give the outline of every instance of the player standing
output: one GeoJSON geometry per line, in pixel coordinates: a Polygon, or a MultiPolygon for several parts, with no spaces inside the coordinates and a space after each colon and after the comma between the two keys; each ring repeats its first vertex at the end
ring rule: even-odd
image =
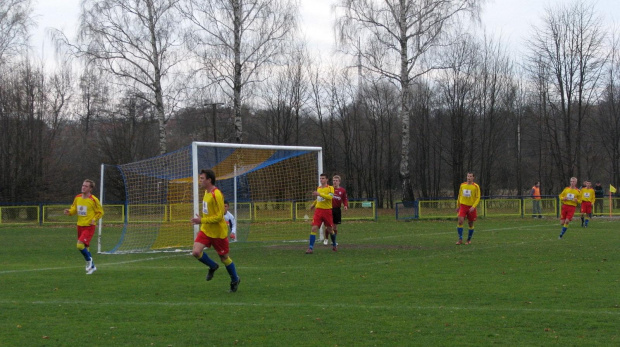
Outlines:
{"type": "Polygon", "coordinates": [[[589,221],[592,216],[593,203],[594,204],[596,199],[595,196],[596,191],[592,188],[591,181],[587,180],[585,183],[585,188],[581,188],[581,211],[582,227],[588,227],[589,221]]]}
{"type": "Polygon", "coordinates": [[[469,227],[467,240],[466,244],[471,244],[471,239],[474,232],[474,223],[477,218],[477,212],[476,208],[480,200],[480,188],[474,181],[475,175],[471,172],[467,172],[467,181],[461,184],[457,202],[457,208],[458,216],[457,221],[458,223],[457,230],[459,238],[456,244],[460,246],[463,242],[463,225],[465,217],[467,217],[469,227]]]}
{"type": "Polygon", "coordinates": [[[205,189],[202,206],[202,218],[198,215],[190,220],[194,224],[200,224],[200,230],[197,235],[193,247],[192,255],[209,268],[206,279],[208,281],[212,280],[215,272],[220,266],[208,256],[204,250],[212,246],[219,256],[221,261],[226,267],[231,279],[230,288],[230,292],[236,292],[240,282],[240,278],[237,274],[235,265],[229,255],[228,227],[224,218],[225,210],[223,193],[215,186],[216,178],[214,171],[210,170],[201,170],[199,177],[199,183],[201,188],[205,189]]]}
{"type": "Polygon", "coordinates": [[[562,205],[561,208],[560,220],[562,227],[561,234],[559,235],[559,239],[562,239],[574,214],[576,207],[581,201],[581,193],[577,186],[577,177],[570,177],[570,186],[564,189],[559,196],[560,201],[562,205]]]}
{"type": "MultiPolygon", "coordinates": [[[[341,224],[342,218],[342,213],[341,206],[343,206],[344,210],[348,210],[348,197],[345,189],[340,186],[341,181],[341,177],[338,175],[334,175],[332,179],[334,190],[334,195],[332,201],[333,234],[331,234],[332,246],[332,251],[337,251],[337,244],[336,240],[338,229],[337,231],[337,226],[341,224]]],[[[325,233],[324,245],[328,245],[328,233],[326,227],[325,233]]]]}
{"type": "Polygon", "coordinates": [[[95,224],[104,214],[103,209],[98,198],[93,195],[92,191],[95,187],[95,182],[87,178],[83,183],[81,189],[81,193],[76,196],[70,208],[64,210],[64,215],[78,215],[77,222],[77,248],[83,256],[86,262],[85,270],[88,275],[92,274],[97,269],[92,258],[89,248],[90,242],[95,232],[95,224]]]}
{"type": "Polygon", "coordinates": [[[320,175],[320,185],[316,191],[312,192],[312,195],[316,197],[312,204],[311,209],[314,209],[314,214],[312,223],[312,227],[309,239],[309,247],[306,251],[306,254],[313,254],[313,249],[318,230],[322,223],[325,225],[326,229],[329,234],[333,234],[332,227],[333,223],[332,208],[332,202],[334,194],[334,187],[328,185],[328,179],[326,174],[322,173],[320,175]]]}
{"type": "Polygon", "coordinates": [[[236,230],[237,225],[236,224],[236,220],[234,216],[229,210],[229,205],[228,201],[225,201],[224,203],[226,214],[225,212],[224,218],[228,226],[229,232],[230,241],[235,242],[237,241],[236,230]]]}

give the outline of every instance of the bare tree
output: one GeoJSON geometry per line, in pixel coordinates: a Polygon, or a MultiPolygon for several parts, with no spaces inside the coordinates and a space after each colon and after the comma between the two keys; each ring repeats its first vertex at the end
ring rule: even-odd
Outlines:
{"type": "Polygon", "coordinates": [[[0,64],[2,64],[7,56],[17,53],[21,48],[26,46],[27,37],[29,29],[33,24],[31,16],[32,12],[31,4],[31,0],[0,0],[0,64]]]}
{"type": "Polygon", "coordinates": [[[179,0],[83,0],[78,42],[74,45],[59,31],[54,31],[54,36],[57,41],[70,47],[76,55],[84,58],[89,63],[93,63],[118,78],[121,83],[136,96],[142,98],[155,108],[159,127],[159,150],[162,154],[166,152],[166,123],[178,91],[176,87],[183,77],[173,69],[182,61],[182,55],[178,53],[182,43],[182,37],[180,29],[180,18],[175,6],[179,0]]]}
{"type": "Polygon", "coordinates": [[[501,44],[492,39],[485,36],[482,49],[478,51],[479,61],[476,86],[477,90],[477,101],[475,107],[475,111],[480,121],[480,128],[478,135],[480,142],[480,173],[479,178],[483,194],[492,191],[494,182],[498,175],[493,175],[500,170],[500,154],[504,152],[503,139],[508,138],[510,114],[515,105],[514,101],[515,95],[512,67],[512,62],[501,44]]]}
{"type": "Polygon", "coordinates": [[[582,174],[583,142],[585,121],[590,115],[590,110],[597,97],[597,88],[605,58],[602,50],[604,37],[601,21],[590,6],[583,1],[578,1],[568,5],[560,5],[546,10],[541,27],[536,27],[534,36],[529,42],[529,64],[533,79],[539,81],[544,78],[544,83],[537,83],[541,87],[548,88],[541,91],[548,109],[544,120],[548,138],[554,161],[558,168],[557,185],[563,183],[568,177],[582,174]]]}
{"type": "Polygon", "coordinates": [[[262,140],[273,144],[290,145],[299,145],[300,137],[300,122],[302,109],[308,101],[309,95],[309,88],[306,74],[311,62],[308,56],[308,51],[302,46],[292,49],[288,60],[282,68],[274,71],[273,76],[259,85],[260,97],[267,109],[257,113],[258,120],[251,126],[255,129],[261,129],[262,140]]]}
{"type": "Polygon", "coordinates": [[[610,44],[611,50],[609,60],[604,78],[605,87],[596,125],[597,130],[594,135],[594,138],[600,138],[604,149],[607,155],[605,162],[610,166],[606,168],[611,183],[618,187],[620,180],[620,36],[615,32],[610,44]]]}
{"type": "Polygon", "coordinates": [[[234,123],[236,142],[243,142],[242,106],[249,93],[246,87],[262,78],[260,73],[263,68],[276,65],[285,43],[291,36],[295,27],[297,15],[297,5],[295,0],[188,0],[180,6],[185,16],[194,24],[192,39],[188,41],[193,51],[201,58],[202,68],[211,82],[217,84],[232,101],[234,112],[234,123]]]}
{"type": "Polygon", "coordinates": [[[336,9],[343,10],[338,19],[337,30],[345,50],[352,50],[355,55],[360,55],[365,69],[384,76],[395,82],[400,87],[401,152],[399,175],[402,181],[403,200],[413,200],[414,196],[410,175],[410,112],[411,94],[410,87],[413,81],[433,68],[430,64],[424,68],[422,61],[426,54],[442,42],[442,36],[458,20],[461,13],[469,12],[475,15],[482,0],[363,0],[359,1],[347,0],[339,0],[336,9]],[[364,42],[359,46],[361,51],[346,45],[360,41],[364,42]]]}
{"type": "Polygon", "coordinates": [[[479,58],[476,53],[480,47],[471,37],[450,47],[442,56],[442,65],[446,67],[442,72],[438,81],[444,107],[449,123],[444,139],[449,142],[445,147],[450,149],[445,153],[446,161],[451,168],[452,175],[451,180],[453,190],[455,197],[467,171],[473,171],[474,167],[478,162],[479,158],[473,156],[477,151],[477,142],[478,136],[474,136],[476,125],[478,120],[475,116],[475,105],[478,97],[476,93],[477,73],[479,58]]]}

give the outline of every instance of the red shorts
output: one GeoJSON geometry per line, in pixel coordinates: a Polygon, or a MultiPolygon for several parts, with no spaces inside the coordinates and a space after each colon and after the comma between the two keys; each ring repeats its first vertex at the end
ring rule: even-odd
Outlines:
{"type": "Polygon", "coordinates": [[[203,231],[199,231],[196,237],[195,241],[204,245],[209,249],[212,245],[214,250],[220,255],[225,255],[229,253],[229,242],[228,238],[214,238],[208,237],[203,231]]]}
{"type": "Polygon", "coordinates": [[[316,208],[314,212],[314,214],[312,224],[314,226],[319,226],[323,223],[324,223],[326,227],[332,227],[333,225],[333,220],[332,209],[322,209],[316,208]]]}
{"type": "Polygon", "coordinates": [[[576,206],[569,205],[565,204],[563,204],[561,208],[560,218],[561,220],[565,220],[572,221],[576,208],[576,206]]]}
{"type": "Polygon", "coordinates": [[[581,204],[581,213],[591,214],[592,212],[592,203],[588,201],[583,201],[581,204]]]}
{"type": "Polygon", "coordinates": [[[77,232],[78,236],[77,240],[83,242],[87,248],[88,247],[89,247],[91,241],[94,235],[95,231],[95,225],[91,225],[89,226],[77,226],[77,232]]]}
{"type": "Polygon", "coordinates": [[[472,212],[468,211],[470,210],[471,206],[464,205],[460,205],[460,207],[458,213],[458,217],[466,217],[469,221],[473,222],[477,220],[477,211],[475,208],[472,212]]]}

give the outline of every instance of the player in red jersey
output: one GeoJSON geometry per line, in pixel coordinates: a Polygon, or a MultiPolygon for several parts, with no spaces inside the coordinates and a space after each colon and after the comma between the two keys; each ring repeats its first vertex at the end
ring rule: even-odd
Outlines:
{"type": "MultiPolygon", "coordinates": [[[[346,190],[340,186],[341,181],[341,177],[338,175],[334,175],[332,179],[334,190],[334,195],[332,201],[333,232],[331,235],[332,245],[333,251],[337,251],[337,244],[336,240],[337,232],[337,226],[341,224],[342,218],[342,212],[341,207],[343,206],[345,211],[348,210],[348,198],[346,190]]],[[[325,233],[324,245],[328,245],[330,236],[326,228],[325,233]]]]}

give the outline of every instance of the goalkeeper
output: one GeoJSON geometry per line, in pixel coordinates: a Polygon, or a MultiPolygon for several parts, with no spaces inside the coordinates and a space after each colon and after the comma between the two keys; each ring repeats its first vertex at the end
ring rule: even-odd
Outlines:
{"type": "Polygon", "coordinates": [[[77,231],[78,235],[77,242],[77,248],[83,256],[86,262],[85,273],[89,275],[97,270],[89,250],[89,246],[95,231],[95,223],[104,215],[103,210],[99,200],[92,194],[92,190],[96,187],[94,181],[87,179],[83,183],[81,189],[81,193],[76,196],[70,208],[64,210],[64,215],[78,215],[77,222],[77,231]]]}
{"type": "Polygon", "coordinates": [[[193,247],[192,255],[209,268],[206,279],[208,281],[212,280],[215,272],[220,266],[207,255],[204,249],[212,246],[219,256],[221,261],[225,266],[231,278],[230,288],[230,292],[236,292],[240,283],[240,279],[236,271],[235,265],[229,255],[228,227],[224,218],[225,210],[223,193],[215,186],[216,178],[214,171],[210,170],[201,170],[199,177],[199,184],[201,188],[205,189],[202,206],[202,218],[198,215],[190,220],[194,224],[200,224],[200,230],[196,237],[193,247]]]}

